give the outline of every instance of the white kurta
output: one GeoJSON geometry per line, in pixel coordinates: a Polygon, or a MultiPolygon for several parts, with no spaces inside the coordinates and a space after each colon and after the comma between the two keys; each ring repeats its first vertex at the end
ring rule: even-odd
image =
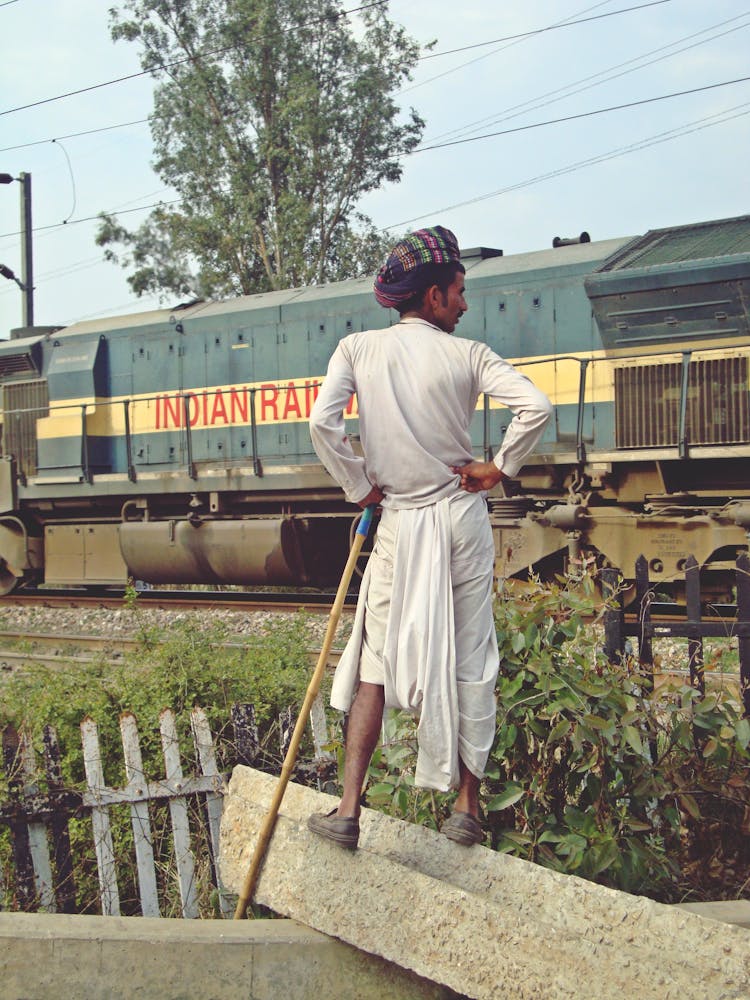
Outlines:
{"type": "Polygon", "coordinates": [[[329,363],[327,374],[310,416],[310,431],[316,453],[352,502],[358,503],[376,483],[385,494],[384,506],[396,509],[422,506],[458,492],[460,479],[450,469],[473,460],[469,428],[482,392],[510,408],[514,414],[494,461],[507,476],[514,477],[539,439],[552,411],[546,396],[526,378],[484,344],[455,337],[420,319],[407,319],[388,329],[351,334],[340,342],[329,363]],[[353,393],[357,394],[360,438],[366,458],[355,455],[345,433],[342,412],[353,393]]]}
{"type": "MultiPolygon", "coordinates": [[[[499,661],[492,612],[493,549],[484,499],[460,491],[460,477],[450,470],[473,460],[469,428],[480,393],[487,393],[515,413],[494,461],[509,477],[517,473],[539,438],[552,410],[549,401],[530,381],[483,344],[454,337],[422,320],[409,318],[391,328],[349,335],[337,346],[309,422],[315,451],[352,502],[362,501],[375,483],[386,494],[382,504],[388,528],[393,581],[382,652],[386,705],[420,713],[417,784],[444,790],[458,785],[458,755],[472,772],[481,777],[494,736],[494,687],[499,661]],[[365,457],[356,456],[345,432],[343,409],[354,392],[358,400],[360,435],[365,457]]],[[[358,683],[367,598],[372,578],[369,565],[362,582],[353,633],[336,671],[331,700],[334,707],[348,711],[358,683]]]]}

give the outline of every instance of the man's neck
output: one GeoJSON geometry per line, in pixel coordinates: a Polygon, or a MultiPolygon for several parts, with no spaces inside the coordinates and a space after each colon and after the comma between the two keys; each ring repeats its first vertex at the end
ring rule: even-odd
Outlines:
{"type": "Polygon", "coordinates": [[[431,320],[420,314],[413,312],[409,312],[400,316],[399,321],[401,323],[418,322],[423,323],[429,326],[433,329],[439,332],[445,332],[431,320]]]}
{"type": "Polygon", "coordinates": [[[435,325],[433,316],[427,314],[429,310],[421,309],[413,309],[401,314],[401,319],[419,319],[431,324],[431,325],[435,325]]]}

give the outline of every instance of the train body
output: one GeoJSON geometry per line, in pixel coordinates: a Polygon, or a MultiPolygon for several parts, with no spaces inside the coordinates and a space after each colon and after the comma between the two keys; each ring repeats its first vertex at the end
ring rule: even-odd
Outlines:
{"type": "MultiPolygon", "coordinates": [[[[376,305],[369,278],[75,324],[66,328],[22,328],[0,344],[2,451],[0,459],[0,591],[7,593],[21,582],[94,586],[118,585],[132,577],[153,583],[331,584],[341,572],[354,512],[313,452],[306,421],[336,342],[353,331],[390,326],[398,317],[376,305]]],[[[456,335],[484,341],[530,376],[554,403],[555,417],[515,483],[488,498],[500,576],[553,575],[584,555],[617,567],[630,578],[637,555],[647,556],[651,579],[679,592],[687,556],[694,553],[713,592],[724,594],[737,551],[747,547],[750,522],[750,216],[651,231],[641,237],[597,242],[562,241],[555,249],[509,256],[483,247],[464,253],[468,309],[456,335]]],[[[511,414],[490,400],[479,399],[473,427],[475,454],[489,458],[501,442],[511,414]]],[[[355,398],[347,410],[348,430],[357,446],[355,398]]]]}

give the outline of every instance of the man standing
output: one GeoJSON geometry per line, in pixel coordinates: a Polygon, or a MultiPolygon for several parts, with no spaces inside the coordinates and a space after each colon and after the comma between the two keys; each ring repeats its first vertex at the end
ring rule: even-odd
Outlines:
{"type": "Polygon", "coordinates": [[[444,835],[467,846],[483,840],[477,791],[495,735],[495,684],[499,662],[492,607],[494,548],[484,494],[502,479],[515,476],[540,437],[552,411],[548,399],[525,377],[483,344],[450,336],[468,307],[464,298],[464,269],[454,234],[440,226],[412,233],[397,244],[374,281],[377,302],[400,313],[400,322],[388,329],[349,334],[338,345],[310,417],[310,431],[316,453],[353,504],[382,504],[382,515],[373,551],[363,576],[353,632],[335,674],[331,698],[333,707],[349,712],[343,793],[339,806],[329,814],[310,816],[309,829],[349,849],[358,846],[361,786],[380,733],[384,706],[419,712],[416,784],[440,790],[459,789],[453,812],[441,828],[444,835]],[[514,415],[494,462],[473,462],[469,426],[482,392],[510,408],[514,415]],[[354,392],[357,396],[363,457],[356,456],[345,433],[343,409],[354,392]]]}

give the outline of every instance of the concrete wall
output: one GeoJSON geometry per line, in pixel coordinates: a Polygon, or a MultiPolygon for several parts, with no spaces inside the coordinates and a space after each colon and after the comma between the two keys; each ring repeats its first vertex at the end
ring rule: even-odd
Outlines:
{"type": "Polygon", "coordinates": [[[328,997],[349,1000],[450,1000],[455,994],[375,957],[289,920],[201,921],[131,917],[111,917],[0,913],[0,996],[5,1000],[132,1000],[308,1000],[328,997]]]}

